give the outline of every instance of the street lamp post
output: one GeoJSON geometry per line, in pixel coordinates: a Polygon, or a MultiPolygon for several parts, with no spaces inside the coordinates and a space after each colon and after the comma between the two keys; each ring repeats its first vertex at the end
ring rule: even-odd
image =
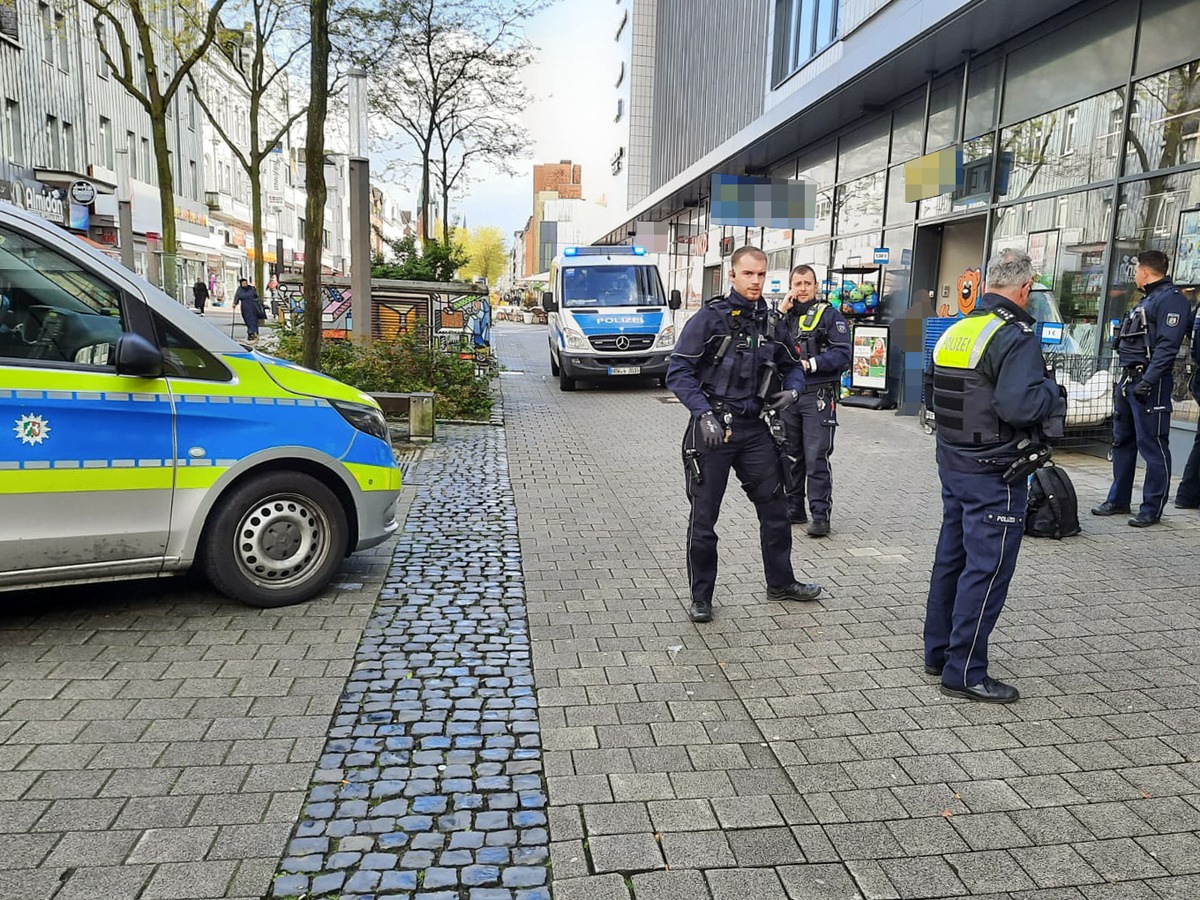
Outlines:
{"type": "Polygon", "coordinates": [[[350,254],[352,337],[357,340],[369,341],[371,337],[371,311],[370,292],[371,286],[370,221],[369,140],[367,132],[366,73],[361,67],[349,70],[349,189],[348,206],[350,222],[350,254]]]}

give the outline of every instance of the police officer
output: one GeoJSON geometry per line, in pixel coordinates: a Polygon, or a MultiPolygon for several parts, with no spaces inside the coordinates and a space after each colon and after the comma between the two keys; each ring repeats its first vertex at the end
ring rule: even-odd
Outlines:
{"type": "Polygon", "coordinates": [[[1109,516],[1129,513],[1137,458],[1139,451],[1146,466],[1142,502],[1137,515],[1127,521],[1133,527],[1147,527],[1159,523],[1167,500],[1171,467],[1169,436],[1174,362],[1190,323],[1188,301],[1167,275],[1168,258],[1158,250],[1138,253],[1135,281],[1144,296],[1122,319],[1113,342],[1123,371],[1115,389],[1113,425],[1113,480],[1106,501],[1091,510],[1094,516],[1109,516]]]}
{"type": "Polygon", "coordinates": [[[814,538],[829,535],[832,487],[832,469],[829,458],[833,450],[837,403],[842,372],[850,365],[852,350],[849,328],[841,313],[829,303],[817,298],[817,282],[814,270],[808,264],[794,267],[790,275],[790,290],[780,305],[805,374],[805,387],[798,402],[787,408],[783,415],[787,436],[787,450],[784,462],[790,469],[786,490],[789,520],[800,525],[808,521],[805,510],[806,489],[813,520],[806,532],[814,538]]]}
{"type": "Polygon", "coordinates": [[[689,616],[694,622],[710,622],[717,566],[715,527],[731,467],[757,509],[768,599],[806,601],[818,597],[820,586],[796,582],[791,560],[792,538],[776,448],[763,416],[773,417],[797,401],[806,384],[782,322],[770,312],[761,295],[766,275],[766,255],[759,248],[747,246],[734,251],[731,261],[729,296],[713,298],[685,324],[670,360],[666,384],[693,414],[682,441],[687,493],[691,508],[687,536],[687,560],[691,597],[689,616]]]}
{"type": "Polygon", "coordinates": [[[926,674],[941,676],[941,693],[983,702],[1010,703],[1020,698],[1017,689],[988,676],[988,639],[1003,607],[1021,543],[1028,491],[1026,471],[1014,471],[1013,462],[1024,458],[1022,442],[1037,438],[1042,424],[1065,415],[1065,391],[1046,375],[1034,319],[1027,310],[1033,278],[1031,258],[1021,251],[1006,248],[989,261],[986,292],[975,312],[951,326],[938,341],[933,354],[933,401],[937,425],[937,461],[942,490],[944,516],[933,565],[924,632],[926,674]]]}
{"type": "MultiPolygon", "coordinates": [[[[1200,508],[1200,429],[1198,429],[1176,494],[1175,507],[1183,509],[1193,509],[1200,508]]],[[[1197,304],[1192,329],[1190,353],[1193,367],[1193,372],[1189,386],[1193,398],[1200,402],[1200,304],[1197,304]]]]}

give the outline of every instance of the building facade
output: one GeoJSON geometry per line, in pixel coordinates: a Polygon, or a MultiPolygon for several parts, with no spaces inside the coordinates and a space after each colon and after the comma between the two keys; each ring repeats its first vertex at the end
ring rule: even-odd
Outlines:
{"type": "MultiPolygon", "coordinates": [[[[733,247],[752,242],[767,249],[772,278],[800,263],[814,264],[821,278],[837,282],[840,268],[872,265],[875,248],[888,250],[878,289],[895,310],[919,317],[957,314],[960,284],[999,247],[1027,248],[1061,307],[1070,352],[1099,359],[1107,350],[1112,324],[1134,299],[1133,269],[1136,252],[1152,248],[1164,251],[1194,300],[1200,274],[1200,45],[1194,38],[1200,0],[975,0],[758,0],[722,5],[730,21],[692,21],[686,0],[657,0],[655,87],[650,105],[653,152],[649,192],[604,239],[623,243],[638,219],[671,223],[670,287],[680,289],[692,307],[723,287],[722,270],[733,247]],[[714,172],[808,182],[816,199],[811,229],[734,228],[709,222],[709,183],[714,172]],[[911,163],[946,153],[962,162],[956,183],[922,191],[911,163]],[[740,66],[726,56],[722,44],[738,47],[740,66]],[[716,28],[741,39],[715,42],[716,28]],[[740,97],[733,105],[718,98],[721,91],[740,97]]],[[[1194,416],[1194,404],[1184,402],[1181,416],[1194,416]]]]}

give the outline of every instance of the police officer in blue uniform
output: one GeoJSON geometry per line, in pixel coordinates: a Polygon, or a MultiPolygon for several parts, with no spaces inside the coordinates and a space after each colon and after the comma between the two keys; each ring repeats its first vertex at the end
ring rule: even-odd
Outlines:
{"type": "Polygon", "coordinates": [[[1106,501],[1092,510],[1093,515],[1108,516],[1130,513],[1133,482],[1139,451],[1146,465],[1142,502],[1137,515],[1127,521],[1133,527],[1147,527],[1159,523],[1167,501],[1171,470],[1169,439],[1174,362],[1190,323],[1190,308],[1186,298],[1167,275],[1168,258],[1158,250],[1138,253],[1135,280],[1144,297],[1121,319],[1114,345],[1123,371],[1115,389],[1113,425],[1113,481],[1106,501]]]}
{"type": "Polygon", "coordinates": [[[1038,441],[1054,419],[1060,427],[1066,410],[1065,393],[1046,373],[1034,320],[1027,310],[1034,275],[1028,254],[1006,248],[989,261],[986,292],[976,311],[947,329],[933,353],[933,402],[937,426],[937,459],[944,511],[931,577],[924,632],[925,672],[941,676],[941,693],[982,702],[1009,703],[1020,698],[1017,689],[988,675],[988,640],[1003,607],[1021,543],[1028,491],[1027,478],[1032,469],[1019,464],[1036,454],[1042,462],[1049,449],[1038,441]]]}
{"type": "Polygon", "coordinates": [[[808,264],[794,267],[790,275],[790,289],[780,306],[804,371],[806,384],[798,402],[787,408],[783,415],[787,436],[787,448],[784,464],[790,468],[786,491],[789,518],[792,523],[802,524],[808,521],[805,509],[806,494],[813,518],[807,532],[813,538],[829,535],[832,500],[832,469],[829,459],[833,449],[837,420],[836,413],[842,372],[850,366],[852,352],[851,337],[846,321],[839,311],[826,301],[817,299],[817,281],[815,271],[808,264]]]}
{"type": "MultiPolygon", "coordinates": [[[[1175,507],[1182,509],[1200,509],[1200,429],[1198,429],[1176,494],[1175,507]]],[[[1200,304],[1197,304],[1192,329],[1190,353],[1193,369],[1189,390],[1195,400],[1200,403],[1200,304]]]]}
{"type": "Polygon", "coordinates": [[[781,481],[780,461],[767,422],[798,400],[806,384],[781,319],[773,315],[762,298],[767,260],[762,250],[748,246],[734,251],[731,261],[729,296],[713,298],[685,324],[670,360],[666,383],[692,414],[682,442],[687,494],[691,507],[687,537],[687,560],[691,598],[689,617],[696,622],[710,622],[717,567],[715,528],[731,467],[757,510],[768,599],[804,601],[817,599],[821,587],[797,582],[791,560],[792,538],[781,481]]]}

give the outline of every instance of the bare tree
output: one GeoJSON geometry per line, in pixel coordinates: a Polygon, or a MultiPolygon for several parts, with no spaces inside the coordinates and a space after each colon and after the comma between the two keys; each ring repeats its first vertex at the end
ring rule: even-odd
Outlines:
{"type": "Polygon", "coordinates": [[[105,63],[115,79],[147,114],[150,120],[162,218],[163,280],[166,292],[174,297],[177,285],[176,268],[177,238],[174,193],[175,181],[167,135],[167,121],[172,103],[194,65],[206,54],[218,31],[221,10],[227,0],[213,0],[212,6],[169,0],[82,0],[92,12],[97,41],[105,63]],[[109,45],[109,34],[116,43],[116,54],[109,45]]]}
{"type": "MultiPolygon", "coordinates": [[[[489,125],[474,126],[471,121],[489,114],[497,123],[506,120],[505,110],[520,108],[524,94],[518,75],[532,53],[521,32],[523,24],[550,0],[419,0],[410,4],[384,0],[372,14],[372,26],[380,40],[359,62],[372,74],[370,102],[374,114],[412,142],[419,158],[421,203],[427,205],[433,194],[433,182],[438,171],[443,204],[471,162],[501,162],[498,154],[488,154],[482,137],[489,125]]],[[[506,125],[510,142],[523,147],[528,143],[515,119],[506,125]]],[[[428,242],[434,235],[429,215],[422,215],[422,238],[428,242]]],[[[442,209],[442,221],[449,222],[446,208],[442,209]]]]}
{"type": "Polygon", "coordinates": [[[327,191],[324,169],[325,130],[328,107],[328,92],[331,45],[329,29],[330,17],[330,0],[310,0],[310,100],[308,108],[305,153],[305,185],[307,196],[304,242],[305,252],[303,274],[304,318],[302,364],[312,369],[319,370],[323,300],[321,288],[321,260],[323,247],[324,213],[327,191]]]}
{"type": "Polygon", "coordinates": [[[307,102],[299,102],[293,111],[286,100],[281,104],[277,98],[287,96],[287,77],[310,43],[305,5],[299,0],[250,0],[250,18],[244,31],[224,31],[219,44],[230,74],[238,81],[249,99],[248,140],[243,143],[236,134],[232,134],[214,108],[220,89],[219,82],[197,83],[194,74],[189,74],[199,103],[218,134],[248,176],[251,198],[251,221],[255,251],[253,284],[264,285],[263,164],[277,151],[293,127],[308,110],[307,102]]]}

